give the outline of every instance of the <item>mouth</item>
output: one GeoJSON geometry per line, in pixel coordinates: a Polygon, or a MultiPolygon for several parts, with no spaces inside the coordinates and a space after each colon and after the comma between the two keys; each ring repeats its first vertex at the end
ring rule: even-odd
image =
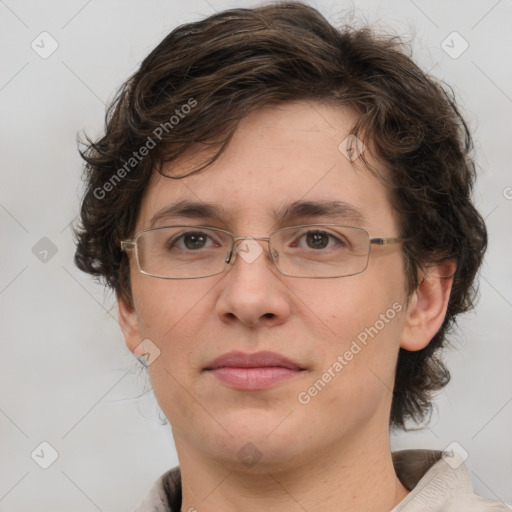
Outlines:
{"type": "Polygon", "coordinates": [[[244,390],[259,390],[268,388],[301,374],[305,369],[293,361],[279,354],[265,351],[251,354],[239,352],[230,352],[217,358],[205,367],[204,371],[213,375],[223,384],[235,389],[244,390]]]}

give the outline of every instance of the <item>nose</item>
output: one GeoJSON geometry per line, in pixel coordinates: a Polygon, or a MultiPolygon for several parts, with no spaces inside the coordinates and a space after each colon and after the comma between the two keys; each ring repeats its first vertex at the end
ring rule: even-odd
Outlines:
{"type": "Polygon", "coordinates": [[[278,325],[286,320],[290,313],[290,307],[286,287],[272,260],[267,238],[258,238],[246,237],[236,241],[232,251],[226,260],[232,267],[227,273],[222,281],[223,287],[217,302],[216,311],[222,321],[234,323],[238,321],[250,327],[278,325]]]}

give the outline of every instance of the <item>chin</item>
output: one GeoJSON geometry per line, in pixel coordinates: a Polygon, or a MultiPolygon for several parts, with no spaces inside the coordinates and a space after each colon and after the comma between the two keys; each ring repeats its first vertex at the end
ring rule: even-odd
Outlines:
{"type": "Polygon", "coordinates": [[[219,454],[219,462],[223,464],[231,471],[240,473],[257,474],[263,474],[283,472],[291,469],[302,463],[300,460],[304,455],[304,446],[298,443],[290,443],[290,441],[282,440],[270,442],[268,439],[253,442],[238,438],[234,438],[228,451],[219,454]]]}
{"type": "Polygon", "coordinates": [[[258,473],[284,470],[297,463],[297,459],[305,455],[308,451],[307,442],[314,442],[313,436],[304,428],[304,424],[299,425],[293,415],[264,412],[246,411],[244,413],[238,412],[230,418],[219,418],[220,423],[226,428],[221,437],[217,436],[213,439],[209,439],[209,447],[204,446],[220,462],[229,466],[231,470],[258,473]]]}

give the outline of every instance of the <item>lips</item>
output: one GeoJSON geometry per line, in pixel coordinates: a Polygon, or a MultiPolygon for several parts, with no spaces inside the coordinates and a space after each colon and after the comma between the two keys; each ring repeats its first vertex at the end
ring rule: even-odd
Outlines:
{"type": "Polygon", "coordinates": [[[287,368],[293,370],[301,370],[302,368],[297,364],[291,360],[279,354],[267,351],[264,351],[251,354],[239,352],[231,352],[223,355],[217,358],[206,366],[205,370],[212,370],[224,367],[252,368],[271,367],[278,367],[287,368]]]}
{"type": "Polygon", "coordinates": [[[267,388],[300,374],[305,369],[293,361],[279,354],[266,351],[251,354],[240,352],[231,352],[223,355],[208,363],[204,370],[212,374],[224,384],[230,387],[241,390],[258,390],[267,388]]]}

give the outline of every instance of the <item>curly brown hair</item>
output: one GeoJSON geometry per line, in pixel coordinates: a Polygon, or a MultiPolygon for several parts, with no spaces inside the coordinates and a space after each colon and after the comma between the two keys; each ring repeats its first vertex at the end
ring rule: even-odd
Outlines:
{"type": "Polygon", "coordinates": [[[77,248],[74,261],[81,270],[96,276],[132,306],[128,261],[119,241],[133,236],[141,201],[151,174],[165,162],[173,162],[194,148],[205,147],[212,156],[190,174],[199,172],[216,160],[230,141],[239,121],[255,109],[295,100],[313,100],[350,108],[359,115],[351,133],[359,137],[386,172],[379,176],[390,188],[393,207],[398,215],[401,236],[413,238],[403,249],[409,295],[417,288],[420,267],[450,258],[457,264],[451,294],[444,323],[427,347],[414,353],[400,348],[390,418],[391,427],[406,428],[406,420],[423,421],[431,411],[432,393],[448,384],[450,376],[439,355],[457,315],[472,308],[476,292],[475,277],[487,245],[486,225],[470,200],[475,178],[471,134],[455,103],[453,92],[423,72],[410,58],[409,49],[399,38],[377,34],[369,28],[333,27],[317,10],[298,1],[222,11],[200,21],[177,26],[144,60],[138,70],[123,84],[107,111],[105,133],[97,142],[86,138],[86,148],[80,152],[86,163],[84,175],[86,188],[81,209],[81,226],[75,230],[77,248]]]}

